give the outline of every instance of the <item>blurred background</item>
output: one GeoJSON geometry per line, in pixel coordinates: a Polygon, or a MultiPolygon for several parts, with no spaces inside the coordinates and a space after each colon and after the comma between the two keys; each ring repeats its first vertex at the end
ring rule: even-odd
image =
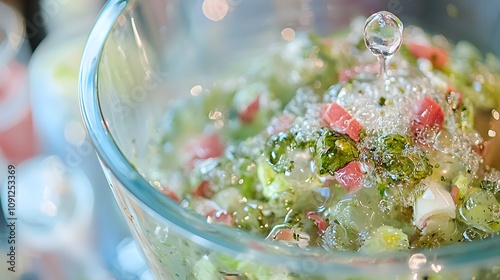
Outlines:
{"type": "Polygon", "coordinates": [[[78,99],[78,75],[80,60],[88,33],[104,1],[100,0],[0,0],[0,200],[2,214],[0,218],[0,279],[54,279],[151,279],[141,254],[132,239],[105,179],[81,121],[78,99]],[[16,166],[16,178],[15,209],[9,209],[6,181],[8,163],[16,166]],[[15,237],[15,272],[7,270],[11,265],[7,262],[10,251],[9,237],[15,237]],[[16,217],[14,234],[9,228],[10,217],[16,217]]]}

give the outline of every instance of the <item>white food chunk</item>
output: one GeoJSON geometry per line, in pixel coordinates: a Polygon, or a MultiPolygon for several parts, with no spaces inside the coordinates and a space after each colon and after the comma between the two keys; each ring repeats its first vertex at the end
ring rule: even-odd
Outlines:
{"type": "Polygon", "coordinates": [[[447,222],[448,220],[456,217],[456,207],[450,193],[437,183],[431,183],[423,194],[416,201],[414,208],[414,223],[419,229],[424,230],[428,225],[432,225],[438,227],[438,225],[430,220],[433,220],[447,222]]]}

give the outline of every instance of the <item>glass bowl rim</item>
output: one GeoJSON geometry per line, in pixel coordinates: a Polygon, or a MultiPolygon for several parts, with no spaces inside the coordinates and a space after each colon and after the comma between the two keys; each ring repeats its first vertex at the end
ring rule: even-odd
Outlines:
{"type": "MultiPolygon", "coordinates": [[[[104,5],[89,34],[82,58],[79,81],[79,94],[81,114],[89,136],[102,165],[109,169],[130,196],[138,203],[166,222],[170,227],[186,238],[202,246],[235,256],[243,256],[247,259],[256,260],[270,264],[283,265],[311,262],[316,272],[361,272],[362,267],[367,269],[364,273],[371,274],[380,269],[388,269],[393,272],[408,272],[411,268],[410,259],[417,254],[422,254],[429,260],[436,260],[441,264],[463,265],[471,260],[477,262],[498,256],[492,249],[500,247],[500,238],[491,238],[486,240],[445,246],[439,248],[405,252],[397,252],[378,255],[364,255],[354,252],[327,252],[322,248],[306,250],[298,248],[293,248],[260,239],[253,235],[224,226],[208,223],[196,214],[185,211],[176,203],[152,187],[144,177],[133,167],[122,153],[111,135],[103,116],[97,88],[100,58],[109,34],[118,18],[135,0],[110,0],[104,5]],[[196,220],[195,224],[188,222],[185,217],[196,220]],[[269,253],[259,248],[273,249],[269,253]],[[328,257],[326,260],[317,257],[328,257]]],[[[433,262],[428,262],[425,268],[430,269],[433,262]]],[[[302,271],[308,271],[307,267],[298,267],[302,271]]]]}

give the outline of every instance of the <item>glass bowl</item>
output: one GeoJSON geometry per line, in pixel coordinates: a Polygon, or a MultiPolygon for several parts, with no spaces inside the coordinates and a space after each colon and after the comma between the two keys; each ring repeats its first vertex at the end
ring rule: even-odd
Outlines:
{"type": "Polygon", "coordinates": [[[169,111],[172,105],[182,100],[190,100],[203,88],[210,87],[215,81],[235,72],[273,45],[283,41],[283,30],[290,27],[294,32],[309,31],[328,34],[341,30],[357,15],[367,16],[379,10],[389,10],[396,14],[405,24],[416,23],[428,31],[441,33],[452,40],[466,39],[472,41],[483,51],[500,54],[498,17],[500,6],[495,0],[476,3],[465,1],[410,1],[400,0],[378,1],[370,0],[358,1],[336,0],[313,1],[303,0],[247,1],[237,0],[173,1],[110,0],[104,7],[91,32],[83,56],[80,80],[80,93],[83,118],[113,193],[156,279],[492,279],[500,276],[500,238],[434,249],[369,256],[345,252],[326,252],[320,248],[299,249],[269,242],[251,234],[220,225],[207,223],[205,218],[185,210],[162,192],[175,178],[162,178],[161,170],[153,168],[159,161],[176,162],[178,158],[161,158],[161,133],[171,124],[169,111]],[[208,261],[208,256],[215,256],[219,262],[208,261]]]}

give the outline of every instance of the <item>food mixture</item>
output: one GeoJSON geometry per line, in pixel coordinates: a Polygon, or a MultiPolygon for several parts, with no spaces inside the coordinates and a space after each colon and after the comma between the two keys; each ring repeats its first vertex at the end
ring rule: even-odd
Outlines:
{"type": "Polygon", "coordinates": [[[208,223],[219,223],[259,235],[264,239],[302,248],[318,245],[328,251],[356,251],[367,254],[434,247],[489,238],[500,231],[500,173],[484,159],[489,148],[484,138],[494,136],[494,129],[482,135],[475,129],[479,116],[484,124],[498,119],[500,83],[500,62],[491,54],[484,56],[470,43],[462,41],[453,44],[442,36],[429,34],[414,26],[406,27],[401,38],[391,29],[370,30],[381,35],[370,38],[366,19],[354,19],[348,32],[327,37],[311,34],[295,34],[295,38],[286,44],[273,47],[265,58],[256,61],[242,76],[217,82],[208,90],[195,91],[195,99],[179,105],[169,113],[170,122],[164,133],[162,151],[166,158],[182,158],[182,164],[170,162],[160,164],[159,174],[172,180],[159,188],[182,206],[206,217],[208,223]],[[372,44],[384,44],[383,38],[397,39],[395,49],[377,54],[372,44]]]}

